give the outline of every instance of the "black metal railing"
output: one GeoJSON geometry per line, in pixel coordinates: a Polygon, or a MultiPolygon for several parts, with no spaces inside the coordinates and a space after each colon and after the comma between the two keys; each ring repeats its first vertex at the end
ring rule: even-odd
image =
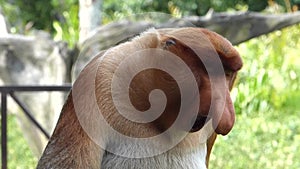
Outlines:
{"type": "Polygon", "coordinates": [[[50,135],[46,131],[38,122],[32,115],[26,105],[22,103],[20,99],[15,95],[15,92],[49,92],[58,91],[65,92],[70,90],[71,89],[71,85],[69,84],[65,84],[67,85],[57,86],[49,85],[41,86],[37,85],[23,86],[0,86],[1,100],[1,161],[2,163],[1,168],[3,169],[7,169],[7,99],[9,96],[18,104],[25,114],[34,125],[49,139],[50,135]]]}

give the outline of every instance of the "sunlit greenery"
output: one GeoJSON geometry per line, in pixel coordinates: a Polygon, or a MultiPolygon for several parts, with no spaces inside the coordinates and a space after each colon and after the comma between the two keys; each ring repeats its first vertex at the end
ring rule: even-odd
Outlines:
{"type": "Polygon", "coordinates": [[[300,29],[299,25],[281,31],[277,31],[269,35],[265,35],[259,38],[253,39],[246,43],[241,44],[238,48],[245,62],[243,69],[240,74],[238,88],[234,89],[233,94],[240,93],[236,99],[238,113],[250,113],[254,111],[269,110],[274,110],[284,107],[290,108],[291,105],[293,110],[297,104],[291,98],[296,97],[300,95],[300,85],[299,87],[300,81],[299,75],[300,69],[300,59],[299,54],[300,45],[299,41],[300,29]]]}
{"type": "Polygon", "coordinates": [[[37,163],[37,157],[34,156],[29,147],[26,141],[23,136],[23,134],[18,124],[17,123],[16,117],[14,115],[10,114],[8,117],[8,134],[7,132],[8,138],[7,137],[8,143],[8,155],[7,153],[8,159],[8,169],[34,169],[37,163]]]}
{"type": "Polygon", "coordinates": [[[79,28],[78,19],[78,12],[79,8],[78,4],[78,0],[65,0],[63,1],[57,0],[0,0],[0,10],[8,20],[11,33],[29,34],[33,29],[43,30],[48,32],[57,40],[62,40],[67,41],[70,47],[74,47],[78,40],[78,32],[79,28]]]}

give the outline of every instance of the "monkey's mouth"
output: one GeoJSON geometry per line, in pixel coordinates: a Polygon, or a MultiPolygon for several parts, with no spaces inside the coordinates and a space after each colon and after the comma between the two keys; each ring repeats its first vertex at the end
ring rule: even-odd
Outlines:
{"type": "Polygon", "coordinates": [[[193,125],[189,132],[193,133],[191,132],[196,132],[200,130],[205,124],[207,119],[207,116],[199,116],[201,115],[197,116],[196,120],[193,125]]]}

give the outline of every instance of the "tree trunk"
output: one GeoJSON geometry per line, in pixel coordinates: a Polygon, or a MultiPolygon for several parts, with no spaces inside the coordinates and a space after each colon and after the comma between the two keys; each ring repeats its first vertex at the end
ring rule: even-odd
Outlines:
{"type": "Polygon", "coordinates": [[[79,14],[80,29],[79,38],[79,43],[80,43],[85,40],[88,34],[93,30],[100,25],[101,21],[101,11],[100,13],[101,8],[102,0],[79,0],[80,9],[79,14]]]}
{"type": "Polygon", "coordinates": [[[131,17],[131,20],[124,20],[116,22],[99,27],[84,41],[81,49],[80,50],[80,54],[75,66],[72,80],[74,80],[78,74],[89,60],[100,51],[116,45],[129,39],[150,28],[163,28],[186,27],[201,27],[209,29],[218,33],[228,39],[234,45],[238,44],[261,35],[269,33],[275,30],[278,30],[295,24],[300,23],[300,12],[273,15],[251,12],[240,12],[232,14],[222,13],[214,13],[210,15],[200,17],[198,16],[191,16],[179,19],[173,18],[169,15],[160,13],[146,13],[142,15],[136,15],[135,18],[131,17]]]}
{"type": "Polygon", "coordinates": [[[6,23],[5,18],[2,14],[1,12],[1,8],[0,10],[0,37],[6,36],[8,33],[7,27],[6,23]]]}
{"type": "MultiPolygon", "coordinates": [[[[67,66],[63,58],[65,58],[64,53],[60,52],[64,49],[60,49],[62,46],[52,40],[49,34],[43,32],[39,32],[34,36],[26,36],[9,34],[6,36],[0,37],[0,85],[56,85],[63,84],[65,80],[67,66]]],[[[48,133],[51,134],[57,120],[64,101],[64,94],[57,92],[33,92],[29,93],[25,92],[15,92],[16,95],[48,133]]],[[[15,114],[22,131],[29,144],[32,151],[38,157],[40,156],[48,140],[44,136],[32,123],[19,108],[9,100],[8,105],[9,112],[15,114]]]]}

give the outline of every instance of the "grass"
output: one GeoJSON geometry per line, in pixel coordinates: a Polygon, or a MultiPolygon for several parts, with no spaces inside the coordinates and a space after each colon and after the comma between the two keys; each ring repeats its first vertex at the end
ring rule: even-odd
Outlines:
{"type": "Polygon", "coordinates": [[[300,112],[298,108],[298,112],[275,112],[271,111],[258,113],[256,112],[250,115],[242,114],[237,116],[237,120],[233,130],[228,136],[218,138],[214,147],[210,163],[212,168],[235,169],[253,168],[276,169],[284,169],[282,168],[296,169],[300,168],[300,163],[299,159],[300,155],[300,129],[299,125],[300,123],[299,114],[300,112]]]}
{"type": "Polygon", "coordinates": [[[25,139],[24,138],[21,130],[17,124],[16,117],[13,115],[9,115],[8,118],[8,168],[15,169],[31,169],[35,168],[37,162],[37,158],[34,156],[29,147],[25,139]]]}
{"type": "Polygon", "coordinates": [[[31,169],[35,168],[37,163],[37,159],[33,154],[30,149],[27,143],[22,134],[21,130],[17,124],[16,118],[14,115],[10,114],[8,116],[8,165],[8,169],[31,169]]]}

